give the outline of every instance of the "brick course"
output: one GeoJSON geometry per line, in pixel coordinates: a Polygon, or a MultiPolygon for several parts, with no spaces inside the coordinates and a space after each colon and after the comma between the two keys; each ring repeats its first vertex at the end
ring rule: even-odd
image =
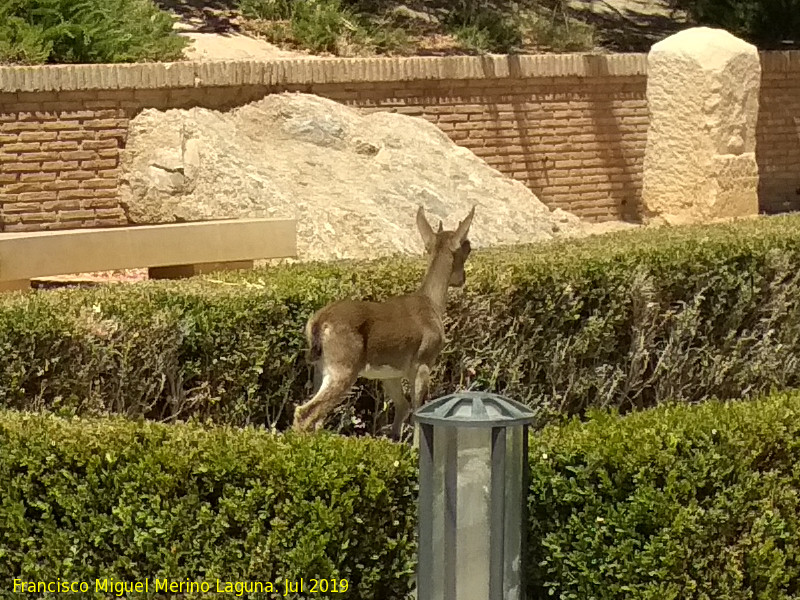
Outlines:
{"type": "MultiPolygon", "coordinates": [[[[125,146],[129,121],[142,109],[202,106],[223,110],[281,91],[313,93],[372,111],[382,110],[422,117],[438,125],[446,135],[504,173],[525,183],[548,207],[560,207],[592,220],[636,219],[641,188],[642,165],[647,129],[645,55],[491,57],[490,58],[332,59],[247,63],[33,67],[0,67],[0,230],[11,231],[126,225],[125,211],[117,199],[120,151],[125,146]]],[[[760,196],[763,211],[774,212],[800,209],[800,52],[764,52],[757,153],[761,175],[760,196]]]]}
{"type": "Polygon", "coordinates": [[[761,208],[765,213],[780,213],[800,210],[800,52],[770,52],[762,54],[762,74],[759,117],[757,125],[757,147],[756,151],[760,177],[759,182],[759,196],[761,208]]]}

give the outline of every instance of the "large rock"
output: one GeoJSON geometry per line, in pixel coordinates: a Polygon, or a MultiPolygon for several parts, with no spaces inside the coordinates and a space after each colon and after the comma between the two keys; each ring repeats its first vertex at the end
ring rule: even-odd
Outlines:
{"type": "Polygon", "coordinates": [[[645,222],[688,223],[758,214],[758,170],[755,156],[756,128],[760,79],[759,55],[755,47],[722,30],[701,27],[684,30],[653,45],[648,56],[647,98],[650,115],[645,154],[642,199],[645,222]]]}
{"type": "Polygon", "coordinates": [[[470,238],[475,246],[536,241],[576,233],[581,227],[578,217],[560,210],[551,211],[524,185],[501,174],[471,152],[454,144],[444,133],[426,120],[385,112],[366,113],[310,94],[276,94],[225,113],[206,109],[145,110],[132,120],[127,146],[123,154],[122,199],[132,223],[153,223],[233,217],[281,217],[298,219],[298,250],[300,259],[359,258],[396,253],[421,253],[422,245],[414,223],[417,206],[422,203],[435,227],[441,218],[451,228],[477,204],[470,238]]]}

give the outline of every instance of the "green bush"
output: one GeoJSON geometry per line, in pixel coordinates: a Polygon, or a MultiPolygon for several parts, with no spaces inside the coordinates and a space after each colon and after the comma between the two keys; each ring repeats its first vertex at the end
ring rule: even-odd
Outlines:
{"type": "MultiPolygon", "coordinates": [[[[75,420],[0,410],[0,576],[4,582],[0,598],[23,597],[12,593],[13,581],[93,581],[97,578],[137,581],[159,579],[199,581],[274,581],[319,578],[348,579],[349,593],[313,597],[397,600],[409,598],[409,579],[416,566],[416,456],[407,446],[369,438],[356,439],[324,434],[308,436],[272,435],[257,430],[125,422],[121,419],[75,420]]],[[[660,600],[796,600],[800,578],[800,469],[800,393],[747,402],[662,407],[623,417],[593,411],[588,422],[550,425],[532,437],[530,446],[529,551],[525,558],[528,598],[660,600]]]]}
{"type": "Polygon", "coordinates": [[[337,55],[354,55],[369,51],[390,54],[407,48],[408,41],[403,30],[379,19],[372,20],[344,0],[304,0],[300,2],[290,2],[286,0],[239,0],[238,5],[244,17],[250,20],[246,25],[249,29],[275,43],[299,47],[316,53],[327,52],[337,55]]]}
{"type": "Polygon", "coordinates": [[[293,3],[291,0],[238,0],[238,7],[244,17],[250,19],[279,20],[283,20],[290,19],[293,13],[292,9],[293,3]]]}
{"type": "Polygon", "coordinates": [[[336,52],[342,39],[353,34],[358,29],[358,23],[356,15],[338,0],[305,0],[294,5],[291,26],[293,38],[304,47],[314,52],[336,52]]]}
{"type": "Polygon", "coordinates": [[[478,52],[513,52],[517,50],[522,42],[522,35],[519,18],[509,7],[500,7],[473,0],[461,0],[453,4],[445,22],[446,27],[467,50],[478,52]]]}
{"type": "Polygon", "coordinates": [[[539,11],[531,12],[523,16],[521,20],[525,38],[538,48],[542,48],[554,52],[583,52],[592,50],[598,43],[597,29],[593,25],[574,18],[563,12],[560,16],[556,7],[549,11],[539,11]]]}
{"type": "MultiPolygon", "coordinates": [[[[452,292],[445,321],[448,340],[433,377],[433,397],[462,388],[476,387],[513,397],[546,414],[580,414],[590,407],[620,407],[623,411],[656,405],[666,400],[695,402],[709,398],[751,397],[800,385],[800,216],[786,216],[722,225],[624,233],[524,247],[475,252],[467,265],[466,289],[452,292]]],[[[54,410],[61,414],[95,414],[109,411],[157,419],[209,418],[233,424],[264,424],[282,429],[291,422],[294,406],[309,397],[310,372],[305,363],[304,324],[311,313],[328,301],[344,297],[379,299],[416,288],[425,267],[422,258],[390,258],[377,261],[295,265],[179,281],[6,295],[0,299],[0,406],[54,410]]],[[[338,411],[327,425],[342,432],[364,432],[380,392],[375,382],[361,381],[354,389],[354,402],[338,411]]]]}
{"type": "Polygon", "coordinates": [[[663,407],[622,418],[597,413],[586,425],[574,421],[564,428],[547,428],[531,445],[530,537],[532,544],[528,565],[530,598],[617,600],[796,600],[800,589],[800,394],[750,402],[726,403],[710,402],[700,406],[663,407]]]}
{"type": "Polygon", "coordinates": [[[9,0],[0,5],[0,62],[32,64],[47,63],[112,63],[179,59],[188,41],[172,31],[172,16],[156,7],[152,0],[83,0],[76,2],[69,0],[9,0]]]}
{"type": "Polygon", "coordinates": [[[762,48],[782,48],[783,42],[788,40],[800,45],[800,0],[671,0],[672,6],[686,11],[693,21],[698,24],[725,29],[734,34],[758,45],[762,48]]]}
{"type": "Polygon", "coordinates": [[[395,54],[407,54],[413,51],[413,46],[428,34],[452,35],[461,49],[473,52],[510,52],[519,50],[523,40],[522,23],[516,10],[509,3],[489,4],[466,0],[455,2],[434,2],[412,9],[407,6],[366,0],[305,0],[299,3],[286,0],[238,0],[238,6],[247,21],[245,26],[252,31],[266,37],[272,42],[296,46],[315,52],[329,52],[339,55],[348,55],[368,53],[395,54]],[[407,16],[409,12],[428,16],[422,19],[407,16]]]}
{"type": "MultiPolygon", "coordinates": [[[[308,592],[311,578],[347,580],[347,593],[307,594],[303,597],[388,600],[407,598],[415,554],[415,462],[409,447],[372,439],[358,440],[332,436],[277,436],[254,430],[126,422],[120,418],[96,420],[64,420],[0,410],[0,580],[0,598],[37,597],[13,592],[13,581],[89,581],[93,593],[95,578],[132,582],[148,580],[150,593],[127,597],[154,598],[154,579],[210,583],[213,592],[217,581],[271,581],[283,598],[284,582],[303,579],[308,592]]],[[[90,593],[62,595],[75,598],[114,596],[90,593]]],[[[217,597],[213,594],[174,594],[169,597],[217,597]]],[[[274,596],[246,594],[250,599],[274,596]]]]}

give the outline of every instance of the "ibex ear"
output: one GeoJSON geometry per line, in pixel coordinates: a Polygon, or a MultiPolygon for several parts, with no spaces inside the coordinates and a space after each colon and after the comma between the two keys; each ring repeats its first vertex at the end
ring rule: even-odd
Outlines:
{"type": "Polygon", "coordinates": [[[442,233],[443,231],[443,224],[441,220],[439,222],[438,233],[442,233]]]}
{"type": "Polygon", "coordinates": [[[451,250],[455,252],[462,244],[466,240],[475,212],[475,205],[464,220],[460,222],[458,227],[453,236],[451,244],[451,250]]]}
{"type": "Polygon", "coordinates": [[[423,241],[424,245],[427,251],[432,247],[435,239],[435,235],[424,214],[424,208],[420,205],[417,213],[416,220],[417,226],[423,241]]]}

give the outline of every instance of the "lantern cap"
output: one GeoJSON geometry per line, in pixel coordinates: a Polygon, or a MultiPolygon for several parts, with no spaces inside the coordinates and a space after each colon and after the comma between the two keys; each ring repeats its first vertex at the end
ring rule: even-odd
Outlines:
{"type": "Polygon", "coordinates": [[[535,417],[535,413],[527,406],[519,402],[494,394],[482,392],[460,392],[441,397],[426,404],[416,411],[414,419],[423,424],[446,426],[471,427],[507,427],[531,423],[535,417]]]}

